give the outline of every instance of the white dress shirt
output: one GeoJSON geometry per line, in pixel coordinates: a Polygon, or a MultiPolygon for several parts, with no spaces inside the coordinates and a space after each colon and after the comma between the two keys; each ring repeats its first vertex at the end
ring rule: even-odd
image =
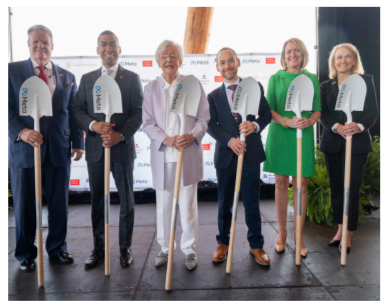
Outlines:
{"type": "MultiPolygon", "coordinates": [[[[49,88],[51,93],[51,97],[53,97],[53,94],[55,90],[56,84],[55,76],[52,69],[52,64],[50,60],[46,66],[44,66],[44,72],[47,78],[47,84],[49,88]]],[[[35,76],[39,76],[40,72],[39,67],[38,69],[39,64],[37,64],[31,57],[31,61],[33,66],[34,73],[37,75],[35,76]]]]}
{"type": "MultiPolygon", "coordinates": [[[[118,69],[118,61],[114,66],[108,69],[102,65],[101,68],[101,76],[104,75],[108,75],[114,79],[115,79],[116,74],[118,69]]],[[[92,129],[92,125],[96,122],[95,120],[90,123],[89,128],[90,131],[95,132],[92,129]]],[[[122,137],[124,141],[124,138],[122,134],[121,134],[122,137]]]]}
{"type": "MultiPolygon", "coordinates": [[[[179,134],[180,130],[180,126],[177,118],[179,116],[175,113],[169,111],[172,103],[174,93],[179,83],[178,80],[179,74],[174,81],[171,86],[165,79],[163,74],[162,76],[164,83],[164,87],[166,98],[167,107],[166,118],[166,128],[165,132],[168,137],[172,137],[179,134]]],[[[177,162],[178,151],[174,147],[165,146],[164,162],[167,163],[177,162]]]]}
{"type": "MultiPolygon", "coordinates": [[[[224,87],[225,85],[227,99],[231,110],[232,110],[233,102],[232,96],[234,91],[230,89],[228,89],[229,86],[235,84],[235,85],[239,85],[240,81],[239,80],[239,76],[236,81],[232,84],[224,81],[224,87]]],[[[260,129],[259,124],[255,122],[251,122],[256,126],[256,131],[252,132],[254,133],[258,133],[260,129]]],[[[230,142],[232,138],[231,138],[228,143],[228,147],[230,142]]],[[[243,122],[243,119],[242,120],[243,122]]]]}
{"type": "MultiPolygon", "coordinates": [[[[337,130],[337,126],[340,124],[338,123],[337,123],[333,125],[331,129],[334,133],[338,133],[337,130]]],[[[364,126],[362,125],[363,124],[357,123],[358,128],[359,126],[360,132],[364,131],[364,126]]],[[[340,93],[341,88],[340,84],[339,86],[338,84],[339,91],[340,93]]]]}

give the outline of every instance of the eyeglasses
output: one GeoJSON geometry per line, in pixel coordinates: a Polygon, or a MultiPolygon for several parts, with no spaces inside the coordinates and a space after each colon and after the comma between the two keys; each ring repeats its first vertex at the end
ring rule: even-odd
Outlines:
{"type": "Polygon", "coordinates": [[[174,59],[178,57],[177,54],[172,54],[166,55],[168,54],[162,54],[164,55],[160,55],[160,59],[167,59],[169,57],[170,59],[174,59]]]}

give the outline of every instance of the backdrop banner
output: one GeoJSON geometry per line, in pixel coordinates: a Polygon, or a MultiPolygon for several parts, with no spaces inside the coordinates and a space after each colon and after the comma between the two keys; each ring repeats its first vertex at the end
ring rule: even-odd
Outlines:
{"type": "MultiPolygon", "coordinates": [[[[276,73],[281,68],[280,63],[280,53],[249,53],[245,54],[239,54],[241,65],[238,70],[238,74],[242,79],[250,76],[261,83],[266,91],[270,76],[276,73]]],[[[201,83],[206,94],[221,86],[223,78],[216,69],[216,54],[205,54],[203,55],[185,55],[182,66],[179,71],[181,75],[194,75],[201,83]]],[[[142,190],[146,188],[153,188],[150,161],[150,140],[140,127],[134,137],[135,139],[137,158],[134,165],[133,178],[134,190],[142,190]]],[[[153,56],[120,56],[119,63],[123,67],[136,73],[140,76],[143,87],[152,80],[160,77],[162,72],[153,56]]],[[[69,71],[75,75],[78,86],[82,75],[101,67],[101,59],[97,56],[80,56],[78,57],[52,57],[52,61],[59,66],[69,71]]],[[[207,133],[202,140],[204,169],[204,175],[203,180],[217,182],[216,173],[213,162],[215,146],[215,140],[210,136],[207,133]]],[[[79,162],[72,162],[70,178],[70,190],[78,191],[89,190],[89,182],[86,162],[84,156],[79,162]]],[[[261,168],[261,178],[264,183],[274,184],[274,174],[263,172],[261,168]]],[[[261,134],[263,145],[265,146],[268,130],[267,126],[261,134]]],[[[113,177],[110,174],[110,191],[117,191],[113,177]]]]}

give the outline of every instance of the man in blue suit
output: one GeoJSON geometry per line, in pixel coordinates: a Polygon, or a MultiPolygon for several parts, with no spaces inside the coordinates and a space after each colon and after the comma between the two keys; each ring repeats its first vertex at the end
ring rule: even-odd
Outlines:
{"type": "Polygon", "coordinates": [[[42,187],[47,199],[48,217],[48,233],[46,243],[46,249],[51,261],[66,264],[74,262],[72,256],[68,253],[65,239],[67,231],[68,195],[71,157],[75,156],[74,160],[78,160],[82,157],[84,145],[83,131],[73,120],[72,102],[77,91],[76,81],[74,75],[52,63],[50,59],[53,48],[53,39],[51,31],[43,25],[37,25],[28,29],[28,44],[31,57],[27,60],[13,63],[9,63],[8,120],[8,156],[16,226],[16,244],[15,257],[20,263],[20,270],[27,272],[33,271],[36,267],[34,259],[37,255],[37,249],[34,243],[36,231],[35,190],[34,163],[34,147],[41,144],[42,182],[42,187]],[[52,101],[53,117],[42,117],[40,121],[40,133],[33,130],[34,120],[30,117],[19,117],[19,92],[23,82],[33,76],[37,76],[47,83],[51,93],[52,101]]]}
{"type": "Polygon", "coordinates": [[[263,247],[264,241],[261,230],[261,220],[259,207],[260,183],[260,163],[266,160],[260,133],[271,121],[271,111],[265,97],[262,85],[258,83],[261,90],[261,96],[258,115],[248,115],[247,120],[243,122],[239,114],[231,113],[231,108],[235,90],[241,80],[237,74],[240,60],[234,50],[230,48],[222,48],[217,55],[217,69],[224,78],[224,83],[208,95],[211,119],[208,124],[208,133],[216,140],[214,162],[217,174],[218,186],[218,225],[219,233],[216,237],[218,245],[212,256],[213,262],[221,262],[225,260],[228,252],[229,238],[232,216],[232,210],[238,155],[244,154],[241,184],[241,194],[245,210],[245,218],[248,229],[247,237],[250,247],[250,251],[255,257],[256,262],[262,265],[270,265],[270,260],[263,247]],[[246,138],[244,142],[238,139],[242,132],[246,138]]]}

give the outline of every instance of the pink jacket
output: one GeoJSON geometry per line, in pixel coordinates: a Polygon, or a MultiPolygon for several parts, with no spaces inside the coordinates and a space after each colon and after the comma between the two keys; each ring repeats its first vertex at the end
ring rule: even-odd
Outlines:
{"type": "MultiPolygon", "coordinates": [[[[162,142],[167,136],[165,132],[166,124],[166,116],[167,108],[166,97],[163,78],[153,80],[146,85],[144,89],[144,96],[142,116],[143,120],[142,130],[147,134],[151,141],[150,150],[150,155],[153,185],[155,189],[164,190],[164,152],[165,146],[162,142]]],[[[194,184],[203,179],[203,157],[201,141],[207,130],[207,125],[210,118],[209,105],[204,91],[200,83],[201,95],[196,118],[186,116],[186,122],[185,133],[194,133],[198,140],[184,150],[182,167],[183,179],[182,186],[186,186],[194,184]]],[[[179,74],[178,81],[185,77],[179,74]]],[[[174,178],[169,180],[174,182],[174,178]]],[[[180,119],[178,121],[180,125],[180,119]]]]}

